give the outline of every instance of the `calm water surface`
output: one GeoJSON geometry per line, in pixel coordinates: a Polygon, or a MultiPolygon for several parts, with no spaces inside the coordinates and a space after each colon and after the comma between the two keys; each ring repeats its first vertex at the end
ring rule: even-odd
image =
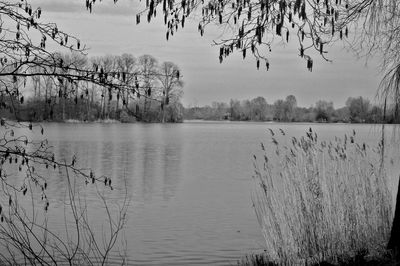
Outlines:
{"type": "MultiPolygon", "coordinates": [[[[122,191],[126,184],[128,195],[132,198],[125,234],[127,240],[129,263],[133,265],[234,265],[242,255],[263,251],[263,239],[252,207],[251,194],[254,184],[252,180],[252,155],[260,150],[260,142],[270,143],[269,127],[275,130],[282,128],[289,136],[302,136],[311,125],[323,140],[351,133],[354,128],[360,139],[375,146],[380,138],[380,127],[368,125],[328,124],[297,124],[214,122],[187,122],[179,124],[44,124],[46,136],[53,147],[56,157],[70,161],[73,155],[77,155],[80,166],[91,167],[97,173],[111,177],[116,191],[122,191]]],[[[65,178],[55,175],[51,179],[52,188],[48,197],[62,201],[65,178]]],[[[96,221],[103,219],[101,208],[90,213],[96,221]]],[[[393,128],[387,126],[387,136],[392,136],[393,128]]],[[[116,197],[120,196],[124,193],[116,193],[116,197]]]]}

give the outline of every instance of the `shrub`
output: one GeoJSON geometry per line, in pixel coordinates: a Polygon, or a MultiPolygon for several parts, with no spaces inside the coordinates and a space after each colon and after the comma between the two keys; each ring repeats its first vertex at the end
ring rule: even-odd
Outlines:
{"type": "Polygon", "coordinates": [[[53,209],[49,209],[49,202],[54,201],[47,198],[46,194],[42,194],[42,200],[36,198],[34,184],[30,184],[24,192],[24,197],[18,197],[15,188],[3,189],[4,194],[0,197],[1,201],[0,210],[0,265],[18,265],[22,264],[37,265],[108,265],[111,261],[120,265],[127,265],[126,246],[118,244],[126,221],[126,215],[129,202],[126,191],[122,204],[113,203],[110,199],[110,190],[101,186],[94,186],[97,197],[93,197],[95,202],[88,204],[85,197],[81,196],[80,190],[87,188],[79,177],[70,177],[66,168],[65,178],[67,182],[63,204],[64,217],[50,217],[53,209]],[[90,218],[90,210],[93,204],[99,204],[104,211],[102,221],[96,221],[90,218]],[[50,218],[64,219],[64,229],[56,229],[50,218]],[[42,206],[43,197],[46,197],[44,208],[42,206]],[[3,204],[7,200],[9,204],[3,204]]]}

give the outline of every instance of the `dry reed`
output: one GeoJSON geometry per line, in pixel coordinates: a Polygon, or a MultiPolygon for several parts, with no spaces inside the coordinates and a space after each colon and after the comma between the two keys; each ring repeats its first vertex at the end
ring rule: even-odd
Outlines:
{"type": "MultiPolygon", "coordinates": [[[[392,219],[391,195],[387,185],[387,176],[382,161],[382,143],[374,147],[356,142],[356,132],[330,142],[318,140],[318,136],[311,129],[300,139],[292,138],[290,145],[282,145],[272,136],[273,144],[269,146],[261,145],[264,155],[262,160],[255,158],[254,162],[256,187],[253,199],[256,214],[265,239],[267,259],[273,262],[286,265],[304,265],[317,263],[323,261],[338,263],[339,259],[354,256],[361,251],[376,255],[383,252],[389,238],[392,219]]],[[[288,139],[282,131],[282,138],[288,139]]]]}

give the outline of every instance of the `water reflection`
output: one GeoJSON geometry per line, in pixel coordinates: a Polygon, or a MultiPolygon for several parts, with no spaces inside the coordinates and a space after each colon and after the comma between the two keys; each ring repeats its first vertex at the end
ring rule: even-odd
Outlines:
{"type": "Polygon", "coordinates": [[[154,125],[154,130],[151,130],[152,134],[148,132],[142,132],[144,136],[139,155],[141,157],[142,165],[141,173],[142,187],[142,196],[145,201],[151,201],[154,196],[162,196],[164,200],[168,200],[173,197],[179,182],[179,173],[181,161],[182,143],[181,139],[179,135],[179,131],[174,130],[172,131],[168,129],[168,126],[158,125],[154,125]]]}
{"type": "MultiPolygon", "coordinates": [[[[150,202],[159,197],[166,201],[174,197],[180,179],[182,150],[183,142],[180,135],[180,131],[163,125],[150,125],[151,129],[145,127],[124,131],[107,128],[97,131],[80,130],[83,136],[76,138],[64,137],[69,134],[69,129],[53,131],[49,138],[57,158],[62,161],[70,162],[74,154],[78,159],[79,166],[92,168],[97,175],[104,175],[112,178],[114,187],[121,189],[127,189],[128,193],[137,201],[144,202],[150,202]],[[91,138],[87,138],[86,134],[91,134],[91,138]]],[[[55,191],[61,191],[65,186],[65,173],[58,170],[54,177],[55,191]]],[[[64,193],[55,193],[60,200],[64,197],[64,193]]]]}
{"type": "Polygon", "coordinates": [[[125,141],[123,142],[116,143],[117,147],[116,149],[120,152],[117,155],[117,159],[116,168],[120,171],[115,173],[116,177],[113,180],[114,186],[118,188],[122,188],[126,187],[127,191],[131,191],[135,183],[134,178],[132,174],[134,170],[134,164],[137,160],[135,151],[136,147],[136,143],[134,142],[125,141]]]}
{"type": "Polygon", "coordinates": [[[181,176],[181,160],[182,146],[181,142],[175,143],[170,143],[166,142],[169,144],[164,145],[163,156],[163,199],[167,201],[168,200],[173,197],[177,189],[178,184],[179,180],[179,176],[181,176]]]}
{"type": "Polygon", "coordinates": [[[145,135],[144,142],[142,146],[142,155],[143,157],[141,161],[142,165],[142,172],[140,176],[142,183],[142,195],[145,201],[151,200],[153,192],[154,194],[155,179],[157,175],[157,170],[159,170],[159,165],[156,164],[159,162],[159,151],[148,135],[145,135]]]}
{"type": "Polygon", "coordinates": [[[97,156],[98,158],[98,162],[100,166],[100,169],[99,174],[107,176],[114,177],[113,174],[113,170],[115,169],[113,166],[115,162],[116,158],[115,148],[115,143],[110,141],[103,141],[102,143],[98,143],[101,145],[100,153],[98,155],[94,154],[90,156],[97,156]]]}

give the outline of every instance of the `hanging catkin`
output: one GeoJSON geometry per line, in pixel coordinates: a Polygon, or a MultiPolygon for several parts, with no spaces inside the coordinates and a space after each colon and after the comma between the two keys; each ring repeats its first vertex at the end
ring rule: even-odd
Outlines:
{"type": "Polygon", "coordinates": [[[313,62],[311,58],[308,58],[307,61],[307,67],[310,72],[312,72],[313,64],[313,62]]]}

